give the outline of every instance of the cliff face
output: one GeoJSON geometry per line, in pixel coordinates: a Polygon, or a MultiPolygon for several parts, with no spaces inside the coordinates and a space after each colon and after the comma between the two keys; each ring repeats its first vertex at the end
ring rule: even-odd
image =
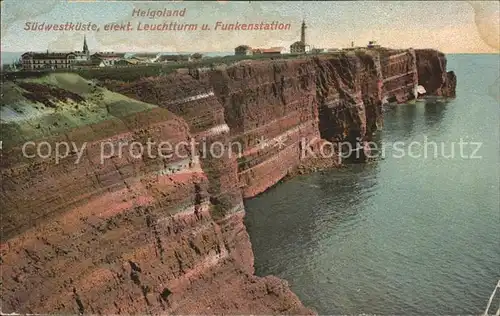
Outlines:
{"type": "MultiPolygon", "coordinates": [[[[365,144],[373,133],[381,127],[382,123],[381,110],[382,106],[381,75],[380,63],[378,54],[353,53],[339,58],[321,58],[316,60],[316,66],[318,70],[317,85],[320,131],[321,137],[335,144],[345,140],[357,147],[365,144]]],[[[345,152],[345,148],[335,147],[336,152],[345,152]]],[[[363,159],[363,155],[358,155],[355,159],[363,159]]]]}
{"type": "MultiPolygon", "coordinates": [[[[335,166],[341,162],[338,156],[343,149],[331,145],[333,141],[358,142],[362,147],[382,125],[382,105],[391,100],[404,102],[414,97],[415,86],[419,84],[441,96],[454,96],[454,75],[446,75],[445,61],[439,53],[381,50],[290,60],[244,62],[206,72],[179,72],[165,77],[145,78],[129,83],[107,82],[109,90],[97,87],[74,75],[52,75],[40,80],[10,83],[2,111],[2,133],[8,136],[2,151],[1,179],[2,241],[1,249],[2,273],[1,299],[3,312],[50,313],[280,313],[309,314],[284,281],[274,278],[253,276],[253,253],[243,221],[244,212],[243,199],[262,192],[286,176],[302,170],[335,166]],[[57,143],[64,141],[74,146],[67,156],[47,159],[23,157],[21,150],[26,141],[57,143]],[[177,149],[167,158],[142,154],[128,147],[119,148],[124,141],[142,144],[168,142],[177,149]],[[107,159],[101,160],[103,143],[107,159]]],[[[152,153],[159,153],[159,147],[153,144],[152,153]]]]}
{"type": "MultiPolygon", "coordinates": [[[[246,62],[210,73],[210,78],[217,96],[224,108],[226,120],[230,129],[232,141],[242,145],[242,153],[238,159],[238,175],[244,197],[250,197],[262,192],[276,183],[297,167],[307,158],[301,154],[301,141],[306,139],[309,146],[316,148],[320,138],[318,127],[318,111],[316,97],[316,70],[313,63],[307,60],[295,60],[259,63],[246,62]]],[[[324,163],[334,162],[332,158],[324,163]]]]}
{"type": "Polygon", "coordinates": [[[447,61],[445,55],[441,52],[429,49],[423,49],[419,50],[416,50],[418,77],[418,83],[424,87],[428,95],[433,96],[448,97],[455,98],[456,78],[454,71],[446,71],[447,61]]]}
{"type": "Polygon", "coordinates": [[[322,138],[335,143],[346,142],[353,144],[350,148],[361,148],[356,154],[345,153],[346,148],[336,148],[337,152],[343,153],[341,157],[347,157],[351,160],[365,160],[370,151],[367,145],[374,133],[383,127],[382,106],[390,102],[402,103],[415,98],[414,91],[418,83],[415,52],[411,49],[407,50],[393,50],[382,49],[352,52],[344,55],[327,58],[319,58],[315,60],[317,71],[317,100],[319,112],[319,130],[322,138]]]}
{"type": "MultiPolygon", "coordinates": [[[[242,218],[244,213],[237,177],[235,160],[198,160],[183,143],[198,137],[224,139],[224,129],[216,128],[225,120],[217,115],[218,101],[209,94],[197,94],[204,86],[195,82],[184,82],[180,80],[166,91],[170,107],[183,105],[182,110],[192,110],[193,117],[183,120],[166,109],[118,96],[100,88],[79,94],[78,102],[55,103],[54,107],[32,116],[18,115],[2,125],[3,131],[13,136],[2,152],[2,274],[2,307],[4,312],[47,313],[51,312],[86,313],[220,313],[237,310],[246,313],[308,313],[284,282],[273,277],[261,278],[253,276],[253,256],[242,218]],[[86,144],[79,163],[74,153],[60,160],[22,157],[22,143],[28,139],[36,142],[47,141],[55,147],[59,141],[68,141],[80,150],[86,144]],[[120,142],[145,144],[148,140],[152,143],[168,142],[177,148],[169,158],[141,154],[127,148],[119,152],[120,142]],[[103,113],[90,124],[65,125],[79,116],[76,108],[103,113]],[[60,110],[67,115],[54,118],[60,129],[45,131],[51,137],[39,137],[38,123],[53,119],[60,110]],[[100,160],[103,143],[107,160],[100,160]],[[211,111],[200,112],[207,106],[211,111]],[[192,87],[184,92],[181,87],[192,87]]],[[[16,112],[29,113],[40,107],[24,97],[31,92],[22,89],[28,85],[21,83],[11,87],[16,112]]],[[[45,86],[67,86],[66,81],[74,81],[76,76],[58,75],[40,85],[45,86]]],[[[4,106],[6,113],[13,110],[4,106]]]]}

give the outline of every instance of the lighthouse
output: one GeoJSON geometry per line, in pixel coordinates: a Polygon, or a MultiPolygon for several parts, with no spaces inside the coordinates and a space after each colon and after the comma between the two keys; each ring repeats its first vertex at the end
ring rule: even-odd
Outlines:
{"type": "Polygon", "coordinates": [[[305,20],[303,20],[301,28],[301,40],[300,40],[304,45],[308,45],[306,43],[306,30],[307,26],[306,25],[305,20]]]}

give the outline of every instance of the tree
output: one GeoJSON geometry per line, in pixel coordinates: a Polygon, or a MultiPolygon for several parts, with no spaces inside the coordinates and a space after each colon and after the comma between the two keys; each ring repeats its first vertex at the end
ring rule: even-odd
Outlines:
{"type": "Polygon", "coordinates": [[[199,60],[203,58],[203,55],[199,53],[195,53],[191,55],[191,58],[195,60],[199,60]]]}
{"type": "Polygon", "coordinates": [[[19,59],[17,59],[12,63],[11,68],[13,70],[17,70],[21,68],[22,68],[22,61],[20,57],[19,59]]]}

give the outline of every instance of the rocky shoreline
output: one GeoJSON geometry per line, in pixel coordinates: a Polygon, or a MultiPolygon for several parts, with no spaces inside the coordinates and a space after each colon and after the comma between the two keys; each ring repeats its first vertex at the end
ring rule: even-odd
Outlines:
{"type": "Polygon", "coordinates": [[[308,171],[339,166],[337,147],[328,157],[316,155],[324,142],[346,141],[366,143],[383,125],[382,106],[388,102],[404,103],[415,98],[418,84],[425,88],[426,96],[454,98],[456,79],[453,72],[447,72],[445,55],[435,50],[397,50],[381,48],[297,59],[246,61],[212,70],[178,71],[167,76],[142,78],[133,82],[105,81],[97,86],[74,74],[51,74],[41,78],[4,82],[1,126],[4,139],[1,155],[1,195],[2,223],[1,250],[2,270],[1,304],[3,313],[196,314],[313,314],[290,290],[286,282],[271,276],[254,276],[252,247],[244,224],[244,199],[261,193],[284,178],[308,171]],[[195,157],[186,149],[188,159],[178,153],[168,158],[112,156],[101,164],[99,146],[104,142],[117,143],[122,138],[144,143],[149,139],[177,144],[192,139],[211,144],[218,142],[229,148],[234,141],[242,145],[241,156],[230,155],[226,150],[220,157],[195,157]],[[76,165],[74,152],[57,163],[51,158],[24,158],[21,147],[28,141],[55,143],[65,141],[86,145],[81,161],[76,165]],[[308,140],[308,156],[302,155],[304,138],[308,140]]]}

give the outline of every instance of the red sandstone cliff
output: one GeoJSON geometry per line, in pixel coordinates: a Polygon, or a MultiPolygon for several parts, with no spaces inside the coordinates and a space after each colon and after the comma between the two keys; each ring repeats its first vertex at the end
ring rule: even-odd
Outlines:
{"type": "Polygon", "coordinates": [[[418,80],[419,84],[423,86],[427,91],[427,95],[434,96],[448,97],[455,98],[456,76],[453,71],[446,71],[447,61],[445,55],[441,52],[430,49],[421,49],[416,51],[417,62],[418,80]]]}
{"type": "MultiPolygon", "coordinates": [[[[116,96],[104,91],[85,92],[71,100],[71,110],[54,101],[54,109],[36,116],[20,115],[1,125],[5,132],[24,126],[2,150],[2,190],[1,194],[2,224],[2,311],[29,313],[167,313],[192,314],[238,312],[247,313],[309,313],[284,282],[273,277],[260,278],[253,276],[253,256],[242,218],[244,214],[234,161],[200,161],[184,146],[170,158],[156,158],[118,150],[120,140],[135,141],[145,144],[148,139],[153,143],[170,142],[173,146],[203,134],[217,123],[217,99],[190,100],[198,85],[190,83],[193,89],[178,92],[177,88],[187,86],[180,83],[172,86],[169,105],[192,105],[210,106],[208,123],[196,131],[194,120],[183,120],[164,108],[152,106],[124,98],[115,103],[116,96]],[[87,143],[81,162],[75,164],[75,154],[70,155],[57,163],[53,160],[23,158],[21,145],[26,139],[43,140],[52,144],[64,140],[76,143],[76,149],[87,143]],[[107,111],[104,119],[99,116],[97,122],[69,128],[65,124],[78,116],[73,107],[107,111]],[[60,129],[48,131],[53,137],[36,138],[37,128],[30,127],[39,119],[49,120],[54,118],[60,129]],[[117,154],[100,163],[100,143],[114,144],[117,154]],[[90,100],[100,95],[107,94],[96,106],[90,100]],[[59,110],[70,114],[68,119],[57,117],[59,110]],[[228,203],[223,210],[217,203],[224,199],[228,203]],[[119,110],[128,110],[125,116],[119,110]]],[[[31,86],[20,83],[10,88],[20,93],[14,103],[21,103],[24,114],[40,106],[25,99],[31,94],[40,94],[35,90],[24,90],[31,86]]],[[[47,81],[68,87],[64,82],[75,80],[58,74],[47,81]]],[[[217,129],[208,136],[218,137],[217,129]]]]}
{"type": "Polygon", "coordinates": [[[261,193],[287,175],[303,168],[336,166],[339,162],[336,154],[318,158],[326,141],[343,140],[366,142],[382,125],[382,105],[391,100],[404,102],[414,97],[415,86],[422,83],[428,92],[446,96],[454,96],[453,75],[445,75],[445,61],[438,52],[379,50],[332,55],[306,59],[244,62],[207,72],[177,73],[168,76],[142,79],[129,83],[107,83],[119,95],[64,75],[52,76],[39,86],[22,82],[10,85],[9,102],[17,105],[2,108],[8,119],[2,119],[2,130],[12,136],[2,150],[0,208],[2,212],[2,274],[1,303],[3,312],[48,313],[146,313],[193,314],[208,313],[299,314],[310,313],[290,290],[285,282],[273,277],[253,276],[253,256],[249,239],[242,220],[244,215],[243,198],[261,193]],[[200,146],[194,154],[186,147],[168,159],[116,155],[99,163],[99,145],[111,141],[117,149],[121,139],[145,144],[148,139],[158,142],[167,141],[174,145],[193,139],[208,146],[216,141],[225,144],[225,153],[219,158],[210,157],[200,146]],[[75,165],[76,152],[56,164],[54,160],[23,158],[20,151],[23,143],[28,140],[73,141],[80,146],[87,143],[82,160],[75,165]],[[234,143],[241,144],[241,151],[228,151],[234,143]],[[304,143],[311,147],[303,157],[304,143]]]}

